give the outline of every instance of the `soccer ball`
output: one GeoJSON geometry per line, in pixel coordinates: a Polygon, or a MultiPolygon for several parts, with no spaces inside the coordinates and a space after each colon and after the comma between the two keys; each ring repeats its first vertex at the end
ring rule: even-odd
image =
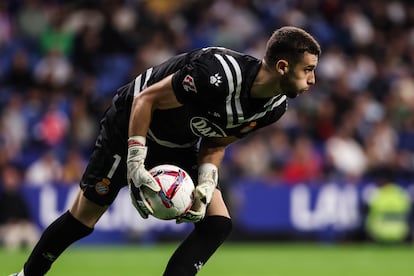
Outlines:
{"type": "Polygon", "coordinates": [[[164,220],[168,220],[177,218],[186,213],[191,208],[194,201],[194,192],[195,186],[189,174],[178,166],[165,164],[157,166],[149,170],[151,174],[155,179],[161,189],[157,194],[143,185],[142,190],[143,194],[146,201],[152,208],[154,212],[152,216],[164,220]]]}

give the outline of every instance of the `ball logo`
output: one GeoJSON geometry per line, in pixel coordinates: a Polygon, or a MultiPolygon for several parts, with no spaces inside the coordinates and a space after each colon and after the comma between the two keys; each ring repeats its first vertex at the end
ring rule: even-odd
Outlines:
{"type": "Polygon", "coordinates": [[[190,122],[190,126],[193,133],[198,136],[201,137],[224,137],[228,136],[226,134],[219,126],[205,118],[201,117],[193,117],[190,122]]]}

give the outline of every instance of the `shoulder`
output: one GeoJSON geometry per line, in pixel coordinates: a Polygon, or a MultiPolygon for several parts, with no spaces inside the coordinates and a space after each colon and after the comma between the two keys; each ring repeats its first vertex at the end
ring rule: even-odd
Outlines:
{"type": "Polygon", "coordinates": [[[209,47],[205,48],[202,48],[189,53],[189,62],[196,64],[205,65],[201,68],[210,69],[217,67],[231,68],[237,66],[242,67],[253,62],[259,62],[259,60],[253,56],[230,49],[221,47],[209,47]]]}
{"type": "Polygon", "coordinates": [[[186,96],[191,95],[195,97],[201,97],[205,96],[209,97],[222,92],[227,89],[227,86],[221,84],[226,83],[226,75],[216,55],[223,50],[216,48],[203,48],[188,53],[185,64],[182,68],[174,73],[172,81],[174,91],[179,95],[182,94],[186,96]]]}
{"type": "Polygon", "coordinates": [[[226,96],[235,90],[241,88],[246,78],[249,79],[248,75],[257,71],[258,60],[248,55],[237,52],[230,49],[218,47],[209,47],[192,51],[188,53],[186,62],[184,66],[173,75],[173,88],[181,103],[184,97],[196,97],[203,100],[213,99],[217,100],[226,96]],[[188,92],[194,92],[189,94],[188,92]]]}
{"type": "Polygon", "coordinates": [[[249,55],[238,52],[227,48],[217,47],[209,47],[200,49],[191,54],[190,55],[188,66],[194,73],[199,82],[204,81],[206,86],[213,86],[208,89],[217,88],[223,83],[225,87],[229,87],[226,84],[236,83],[243,78],[252,72],[256,72],[256,67],[261,61],[249,55]]]}

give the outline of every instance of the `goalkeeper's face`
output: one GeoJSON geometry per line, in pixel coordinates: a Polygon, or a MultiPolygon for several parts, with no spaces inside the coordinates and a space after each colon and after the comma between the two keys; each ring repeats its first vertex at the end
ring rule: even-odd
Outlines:
{"type": "Polygon", "coordinates": [[[281,89],[286,96],[290,98],[294,98],[306,91],[308,91],[313,84],[315,84],[315,70],[318,60],[318,56],[304,52],[303,59],[291,67],[287,70],[286,74],[282,75],[280,81],[280,85],[281,89]]]}

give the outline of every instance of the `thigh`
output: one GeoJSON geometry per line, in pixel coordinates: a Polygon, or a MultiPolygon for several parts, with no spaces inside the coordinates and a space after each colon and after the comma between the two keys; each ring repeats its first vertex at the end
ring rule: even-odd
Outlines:
{"type": "Polygon", "coordinates": [[[223,199],[221,191],[219,189],[215,189],[212,199],[207,209],[206,216],[224,216],[230,218],[230,215],[226,205],[223,199]]]}
{"type": "Polygon", "coordinates": [[[105,113],[100,122],[100,131],[95,143],[95,147],[92,153],[80,183],[80,187],[84,192],[84,196],[91,201],[101,206],[106,206],[112,204],[116,197],[120,189],[127,185],[127,171],[126,167],[127,145],[127,131],[129,112],[128,104],[123,102],[127,100],[122,97],[115,97],[112,105],[105,113]]]}
{"type": "MultiPolygon", "coordinates": [[[[120,189],[127,185],[125,151],[123,148],[118,146],[103,145],[100,147],[96,147],[92,154],[87,167],[80,182],[80,186],[83,191],[86,198],[99,205],[102,206],[110,205],[115,199],[120,189]]],[[[115,140],[114,141],[113,145],[116,145],[115,140]]]]}
{"type": "Polygon", "coordinates": [[[83,192],[84,191],[80,190],[77,195],[70,209],[70,213],[78,220],[88,227],[93,228],[99,219],[105,212],[109,206],[101,206],[93,202],[85,197],[83,192]]]}

